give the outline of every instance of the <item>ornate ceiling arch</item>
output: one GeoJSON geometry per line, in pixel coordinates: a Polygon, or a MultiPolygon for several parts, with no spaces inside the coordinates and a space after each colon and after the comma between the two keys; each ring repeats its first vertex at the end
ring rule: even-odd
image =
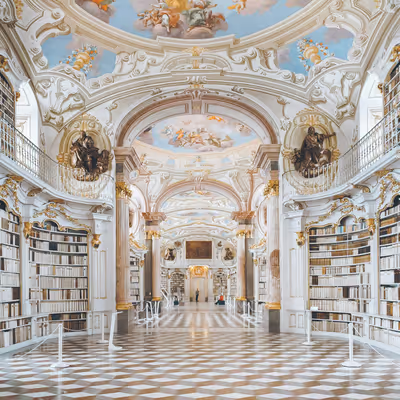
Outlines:
{"type": "Polygon", "coordinates": [[[122,120],[116,130],[116,145],[125,147],[131,146],[135,138],[150,126],[168,117],[187,114],[214,114],[237,119],[249,126],[259,136],[263,143],[272,144],[277,144],[279,141],[278,131],[273,120],[266,109],[247,98],[245,102],[238,98],[223,96],[220,92],[210,93],[207,89],[199,88],[197,93],[193,93],[196,89],[190,88],[180,96],[179,95],[174,98],[162,99],[155,104],[154,100],[150,99],[139,106],[132,109],[122,120]]]}

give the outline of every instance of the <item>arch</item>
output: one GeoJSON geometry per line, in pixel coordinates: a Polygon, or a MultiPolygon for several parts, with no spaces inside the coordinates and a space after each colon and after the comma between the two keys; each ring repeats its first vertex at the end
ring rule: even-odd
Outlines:
{"type": "MultiPolygon", "coordinates": [[[[232,201],[237,207],[237,211],[245,211],[243,205],[239,196],[232,187],[225,183],[216,181],[201,181],[202,189],[208,191],[217,193],[224,196],[232,201]]],[[[183,182],[178,182],[172,185],[165,190],[157,199],[153,207],[153,212],[159,212],[164,201],[165,201],[169,198],[181,193],[193,190],[194,182],[190,181],[185,181],[183,182]]]]}
{"type": "MultiPolygon", "coordinates": [[[[121,121],[116,131],[116,140],[117,146],[127,147],[131,146],[135,138],[151,125],[170,117],[186,114],[194,114],[193,109],[193,102],[190,96],[181,96],[158,101],[157,103],[150,99],[131,110],[121,121]]],[[[200,109],[203,114],[208,114],[219,115],[236,119],[248,125],[259,136],[263,143],[270,144],[277,144],[279,141],[279,137],[273,127],[275,124],[267,110],[260,105],[247,98],[241,101],[219,95],[204,95],[199,101],[201,105],[200,109]]]]}

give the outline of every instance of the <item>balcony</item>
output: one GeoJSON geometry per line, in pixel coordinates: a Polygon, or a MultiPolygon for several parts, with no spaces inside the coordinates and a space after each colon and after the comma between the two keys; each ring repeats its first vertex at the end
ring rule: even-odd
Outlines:
{"type": "Polygon", "coordinates": [[[115,188],[114,179],[109,175],[103,174],[96,180],[91,180],[83,169],[74,168],[59,164],[42,151],[33,143],[19,132],[14,126],[4,119],[0,118],[0,138],[1,142],[0,153],[0,163],[7,168],[12,167],[13,172],[23,176],[37,186],[45,188],[48,192],[53,194],[58,197],[73,201],[80,201],[86,203],[96,201],[111,204],[113,203],[115,188]]]}
{"type": "Polygon", "coordinates": [[[322,198],[326,194],[335,194],[349,188],[354,184],[360,183],[371,175],[375,170],[385,167],[393,162],[393,155],[399,150],[400,136],[400,103],[394,110],[387,115],[363,137],[344,154],[337,160],[320,168],[310,170],[310,175],[317,177],[307,179],[302,177],[300,173],[294,170],[288,171],[283,175],[283,198],[286,202],[296,196],[306,196],[320,194],[322,198]]]}

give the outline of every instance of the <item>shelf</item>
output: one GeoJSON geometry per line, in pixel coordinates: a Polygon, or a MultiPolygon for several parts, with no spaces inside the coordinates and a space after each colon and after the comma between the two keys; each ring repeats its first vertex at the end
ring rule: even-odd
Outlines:
{"type": "Polygon", "coordinates": [[[57,266],[74,267],[86,267],[89,265],[85,264],[62,264],[46,263],[42,263],[35,261],[29,261],[30,264],[38,265],[49,266],[57,266]]]}
{"type": "MultiPolygon", "coordinates": [[[[324,237],[335,236],[348,235],[360,233],[365,232],[369,229],[366,227],[362,229],[361,230],[344,232],[340,233],[325,234],[321,234],[309,235],[309,237],[324,237]]],[[[313,229],[312,227],[310,230],[313,229]]],[[[319,229],[321,229],[320,227],[319,229]]]]}
{"type": "MultiPolygon", "coordinates": [[[[39,299],[40,302],[64,302],[81,301],[88,301],[88,299],[70,299],[54,300],[47,300],[49,299],[43,300],[39,299]]],[[[58,312],[61,313],[68,313],[68,311],[64,312],[58,312]]],[[[55,313],[57,313],[56,311],[55,313]]]]}
{"type": "Polygon", "coordinates": [[[345,258],[356,257],[360,256],[369,255],[372,253],[370,252],[368,253],[366,253],[341,256],[330,256],[312,257],[308,258],[311,260],[316,259],[328,259],[345,258]]]}
{"type": "Polygon", "coordinates": [[[315,267],[347,267],[359,265],[363,265],[371,263],[371,261],[368,261],[366,262],[354,264],[335,265],[316,265],[310,264],[309,266],[310,268],[315,267]]]}
{"type": "Polygon", "coordinates": [[[86,255],[88,254],[86,250],[86,252],[74,252],[50,250],[40,249],[35,248],[31,247],[29,247],[29,250],[43,252],[50,253],[54,253],[66,255],[66,254],[71,255],[86,255]]]}
{"type": "Polygon", "coordinates": [[[30,237],[29,239],[34,240],[36,240],[44,242],[48,242],[65,244],[80,245],[84,245],[88,246],[87,241],[78,242],[66,241],[60,241],[49,239],[38,238],[34,237],[30,237]]]}
{"type": "Polygon", "coordinates": [[[371,240],[371,238],[369,237],[364,237],[366,238],[361,238],[349,240],[342,241],[328,242],[310,242],[309,245],[320,245],[335,244],[352,243],[360,241],[371,240]]]}
{"type": "Polygon", "coordinates": [[[9,233],[14,234],[19,236],[21,234],[11,231],[1,228],[0,227],[0,231],[3,231],[9,233]]]}
{"type": "MultiPolygon", "coordinates": [[[[88,236],[88,234],[86,233],[69,232],[61,231],[56,231],[48,230],[43,228],[39,228],[34,226],[32,229],[33,231],[37,231],[44,232],[52,234],[59,234],[69,236],[88,236]]],[[[36,239],[37,238],[31,237],[30,238],[32,239],[36,239]]],[[[49,241],[51,241],[50,239],[49,241]]]]}

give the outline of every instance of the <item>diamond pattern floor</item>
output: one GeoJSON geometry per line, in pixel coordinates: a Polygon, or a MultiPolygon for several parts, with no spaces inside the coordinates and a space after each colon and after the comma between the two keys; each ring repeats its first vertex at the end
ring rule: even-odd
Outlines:
{"type": "MultiPolygon", "coordinates": [[[[232,326],[236,319],[227,314],[220,320],[226,323],[213,330],[206,321],[213,320],[214,316],[204,317],[203,323],[189,314],[199,312],[190,308],[172,312],[155,327],[139,328],[131,335],[116,335],[116,345],[123,346],[123,351],[109,352],[107,346],[95,344],[98,337],[70,337],[65,340],[65,360],[71,367],[58,371],[49,367],[56,360],[57,342],[52,340],[24,358],[19,358],[26,350],[13,355],[3,355],[0,359],[0,399],[52,399],[183,399],[260,399],[347,400],[400,399],[400,360],[396,359],[396,365],[359,344],[355,346],[356,359],[364,365],[360,369],[350,370],[342,367],[341,363],[347,359],[348,350],[346,341],[318,338],[319,343],[312,347],[303,346],[304,336],[284,334],[276,335],[265,333],[262,328],[232,326]],[[181,323],[176,324],[177,317],[181,319],[181,323]],[[193,321],[185,326],[185,320],[193,321]],[[174,312],[176,318],[170,318],[174,312]]],[[[222,309],[217,309],[217,313],[225,313],[222,309]]]]}

